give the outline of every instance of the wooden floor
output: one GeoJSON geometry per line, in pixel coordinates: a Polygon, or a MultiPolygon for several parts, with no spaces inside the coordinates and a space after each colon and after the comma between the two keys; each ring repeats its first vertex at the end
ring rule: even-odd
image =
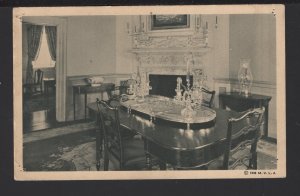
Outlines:
{"type": "Polygon", "coordinates": [[[24,96],[23,107],[23,133],[28,133],[34,131],[38,131],[47,129],[51,128],[55,128],[67,125],[70,125],[78,123],[83,122],[89,121],[89,119],[85,120],[79,120],[68,122],[60,122],[56,121],[55,98],[55,91],[51,89],[53,91],[49,91],[49,96],[46,97],[44,94],[37,94],[33,96],[28,97],[24,96]]]}
{"type": "Polygon", "coordinates": [[[32,96],[29,97],[24,95],[23,108],[23,133],[28,133],[33,131],[37,131],[62,126],[69,124],[72,124],[72,122],[57,122],[56,120],[55,99],[55,92],[56,91],[52,90],[47,97],[43,94],[36,94],[32,96]]]}

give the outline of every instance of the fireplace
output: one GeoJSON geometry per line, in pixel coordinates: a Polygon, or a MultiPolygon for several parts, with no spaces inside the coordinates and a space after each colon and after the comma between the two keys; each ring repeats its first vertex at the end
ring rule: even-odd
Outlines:
{"type": "MultiPolygon", "coordinates": [[[[152,95],[159,95],[172,98],[176,95],[175,89],[177,84],[177,78],[180,77],[182,78],[182,82],[186,87],[186,75],[169,75],[153,74],[149,74],[150,87],[151,86],[152,86],[152,90],[149,91],[149,94],[152,95]]],[[[192,87],[193,83],[193,76],[191,76],[191,80],[190,82],[192,87]]]]}

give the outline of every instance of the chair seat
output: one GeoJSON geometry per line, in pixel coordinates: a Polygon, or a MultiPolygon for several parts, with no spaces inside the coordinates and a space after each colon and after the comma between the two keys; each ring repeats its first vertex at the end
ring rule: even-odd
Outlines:
{"type": "MultiPolygon", "coordinates": [[[[122,141],[123,148],[124,150],[123,155],[124,165],[124,169],[127,170],[138,170],[142,169],[146,167],[146,159],[145,155],[144,144],[143,140],[137,138],[133,138],[131,139],[126,139],[122,141]]],[[[116,156],[117,156],[119,152],[117,149],[113,148],[112,147],[111,152],[116,156]]]]}
{"type": "MultiPolygon", "coordinates": [[[[136,133],[123,127],[120,127],[120,133],[122,138],[124,139],[129,138],[133,138],[136,134],[136,133]]],[[[105,126],[108,128],[106,129],[110,129],[111,123],[110,121],[105,121],[105,126]]]]}
{"type": "MultiPolygon", "coordinates": [[[[223,170],[223,155],[213,161],[207,166],[208,170],[223,170]]],[[[246,148],[245,150],[239,151],[232,155],[229,159],[229,165],[231,165],[246,154],[250,154],[250,149],[246,148]]],[[[235,168],[237,170],[243,170],[248,169],[245,162],[244,165],[240,165],[235,168]]]]}

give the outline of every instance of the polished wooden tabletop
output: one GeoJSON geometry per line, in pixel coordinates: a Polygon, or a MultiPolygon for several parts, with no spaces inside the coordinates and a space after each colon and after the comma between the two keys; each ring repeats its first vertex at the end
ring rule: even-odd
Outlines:
{"type": "MultiPolygon", "coordinates": [[[[133,112],[129,113],[126,107],[122,107],[119,111],[120,121],[121,126],[136,132],[144,137],[148,144],[148,151],[168,163],[184,167],[188,167],[206,163],[223,154],[225,145],[227,130],[228,119],[232,117],[238,117],[241,113],[215,108],[216,113],[216,120],[207,124],[200,124],[192,125],[188,131],[186,124],[182,123],[175,123],[158,119],[153,120],[149,115],[145,115],[133,112]]],[[[91,103],[87,105],[90,110],[97,112],[97,103],[91,103]]],[[[233,133],[239,130],[238,127],[233,133]]]]}

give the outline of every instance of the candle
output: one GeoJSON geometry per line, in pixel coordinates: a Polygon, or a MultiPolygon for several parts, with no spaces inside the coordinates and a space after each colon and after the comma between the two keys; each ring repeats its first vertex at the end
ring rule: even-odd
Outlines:
{"type": "Polygon", "coordinates": [[[199,20],[200,22],[200,28],[202,24],[201,23],[202,23],[201,14],[199,20]]]}
{"type": "Polygon", "coordinates": [[[128,22],[127,23],[127,29],[128,35],[130,32],[130,26],[128,22]]]}
{"type": "Polygon", "coordinates": [[[187,61],[186,71],[188,72],[189,68],[189,62],[187,61]]]}
{"type": "Polygon", "coordinates": [[[188,83],[190,79],[189,66],[189,60],[187,63],[187,75],[186,80],[188,83]]]}

